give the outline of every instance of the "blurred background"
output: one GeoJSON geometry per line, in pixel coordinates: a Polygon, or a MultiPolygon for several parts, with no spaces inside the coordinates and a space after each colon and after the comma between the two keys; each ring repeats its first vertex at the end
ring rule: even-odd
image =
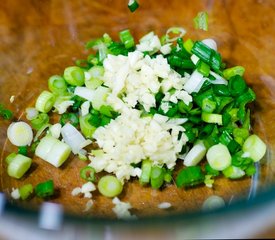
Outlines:
{"type": "MultiPolygon", "coordinates": [[[[63,208],[59,205],[49,205],[37,212],[23,210],[5,203],[4,194],[0,195],[0,239],[150,239],[231,238],[250,238],[275,237],[274,159],[275,133],[274,125],[275,109],[275,70],[274,66],[275,27],[274,23],[275,11],[275,0],[169,0],[139,0],[140,6],[133,14],[127,9],[128,0],[11,0],[0,2],[0,102],[13,111],[16,118],[20,118],[25,107],[34,101],[39,92],[47,87],[47,80],[51,75],[59,74],[76,60],[85,58],[88,54],[84,47],[85,42],[91,39],[101,37],[106,31],[113,39],[118,40],[118,31],[128,28],[136,39],[153,30],[161,37],[170,26],[183,26],[187,31],[188,38],[196,39],[211,38],[215,39],[225,62],[231,65],[243,65],[246,69],[245,77],[257,94],[256,113],[253,117],[253,130],[264,138],[269,147],[264,166],[260,168],[259,175],[250,181],[235,182],[223,189],[223,193],[244,192],[249,201],[241,201],[227,209],[223,209],[210,213],[181,214],[164,218],[150,218],[133,223],[98,219],[86,219],[68,216],[63,216],[63,208]],[[199,11],[207,11],[209,15],[209,32],[194,30],[192,19],[196,16],[199,11]],[[13,94],[16,100],[11,104],[9,100],[13,94]],[[271,191],[260,191],[273,186],[271,191]],[[44,215],[52,211],[56,214],[44,215]]],[[[6,130],[9,123],[1,120],[0,124],[1,178],[1,191],[5,191],[11,183],[4,176],[2,161],[9,151],[6,147],[6,130]]]]}

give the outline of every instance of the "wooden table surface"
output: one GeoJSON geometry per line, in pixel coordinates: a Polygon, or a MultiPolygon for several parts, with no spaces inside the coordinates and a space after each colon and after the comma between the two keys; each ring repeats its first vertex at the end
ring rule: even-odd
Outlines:
{"type": "MultiPolygon", "coordinates": [[[[264,185],[274,182],[273,172],[275,168],[273,154],[275,143],[274,119],[275,105],[275,69],[274,65],[275,27],[274,23],[275,11],[275,0],[223,0],[219,1],[209,0],[167,0],[140,1],[140,8],[132,14],[128,9],[126,0],[103,0],[99,1],[91,0],[10,0],[0,2],[0,102],[13,111],[16,118],[24,118],[24,108],[32,105],[37,95],[47,87],[47,79],[54,74],[62,74],[65,67],[73,64],[75,59],[84,58],[89,54],[84,50],[84,43],[90,39],[100,37],[107,31],[114,39],[118,39],[118,32],[128,27],[137,39],[149,31],[153,30],[161,36],[170,26],[183,26],[187,31],[187,36],[194,39],[213,38],[217,41],[219,50],[228,66],[241,65],[246,68],[245,78],[257,95],[257,100],[253,117],[253,130],[263,137],[269,146],[269,153],[266,166],[262,168],[260,183],[264,185]],[[192,19],[200,11],[207,11],[209,15],[209,32],[194,30],[192,19]],[[13,94],[16,100],[11,104],[9,100],[13,94]]],[[[225,179],[217,179],[214,190],[204,187],[187,190],[179,190],[172,185],[167,186],[163,191],[153,191],[147,188],[143,188],[135,181],[127,185],[121,197],[122,201],[129,201],[140,216],[151,214],[171,214],[157,209],[157,204],[163,201],[170,201],[174,207],[171,212],[186,211],[199,208],[207,197],[214,194],[222,196],[228,201],[233,197],[247,197],[252,180],[246,179],[235,181],[229,181],[225,179]]],[[[17,187],[28,182],[37,183],[43,180],[53,178],[59,191],[59,196],[51,201],[64,203],[65,210],[70,213],[81,214],[87,200],[70,196],[72,189],[84,183],[78,176],[79,169],[86,164],[73,157],[60,169],[56,169],[35,157],[31,172],[28,177],[20,181],[11,179],[7,177],[5,164],[1,160],[1,189],[5,192],[10,192],[12,187],[17,187]]],[[[103,215],[111,215],[111,200],[95,194],[95,207],[90,214],[103,215]]],[[[0,137],[1,159],[15,149],[6,140],[6,130],[9,122],[0,120],[0,137]]],[[[34,198],[31,203],[35,206],[41,202],[34,198]]],[[[28,206],[28,202],[21,205],[28,206]]]]}

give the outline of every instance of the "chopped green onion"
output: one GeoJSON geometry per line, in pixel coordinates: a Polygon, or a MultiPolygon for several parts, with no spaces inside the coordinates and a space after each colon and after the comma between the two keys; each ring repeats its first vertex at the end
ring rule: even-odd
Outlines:
{"type": "Polygon", "coordinates": [[[229,132],[230,131],[224,130],[223,129],[222,133],[219,138],[220,143],[221,143],[227,146],[233,139],[229,132]]]}
{"type": "Polygon", "coordinates": [[[195,66],[191,60],[186,59],[182,59],[181,57],[174,55],[170,55],[168,58],[168,60],[169,64],[173,67],[178,67],[184,69],[194,69],[195,67],[195,66]]]}
{"type": "Polygon", "coordinates": [[[207,160],[210,166],[215,170],[221,171],[225,169],[229,166],[231,165],[231,156],[229,151],[227,147],[224,145],[220,143],[215,145],[214,145],[209,148],[206,155],[207,160]]]}
{"type": "Polygon", "coordinates": [[[245,105],[247,103],[254,101],[256,99],[256,95],[254,91],[250,88],[248,88],[248,90],[240,96],[237,98],[235,102],[237,106],[240,106],[241,104],[245,105]]]}
{"type": "Polygon", "coordinates": [[[36,148],[40,141],[38,140],[36,141],[35,141],[31,144],[30,148],[30,152],[33,153],[35,152],[36,148]]]}
{"type": "Polygon", "coordinates": [[[51,76],[48,81],[48,87],[51,92],[62,95],[67,92],[67,85],[65,79],[63,77],[56,75],[52,76],[51,76]]]}
{"type": "Polygon", "coordinates": [[[252,158],[248,157],[243,157],[243,151],[240,151],[236,153],[232,156],[232,165],[240,168],[243,170],[246,170],[249,166],[254,164],[254,162],[252,158]]]}
{"type": "Polygon", "coordinates": [[[192,49],[194,44],[192,40],[191,39],[187,39],[183,44],[184,47],[187,52],[191,54],[192,53],[191,50],[192,49]]]}
{"type": "Polygon", "coordinates": [[[216,108],[216,102],[211,100],[207,98],[205,98],[204,100],[203,98],[202,105],[202,111],[203,111],[207,113],[212,113],[216,108]]]}
{"type": "Polygon", "coordinates": [[[166,33],[166,42],[173,42],[180,38],[182,38],[185,34],[186,32],[184,28],[180,27],[172,27],[168,29],[166,33]],[[169,35],[173,35],[172,37],[169,35]]]}
{"type": "Polygon", "coordinates": [[[200,30],[208,31],[208,13],[206,12],[199,12],[195,18],[193,20],[195,29],[202,29],[200,30]]]}
{"type": "Polygon", "coordinates": [[[86,138],[92,138],[94,131],[95,133],[96,127],[91,125],[89,121],[89,119],[90,119],[92,115],[90,114],[86,114],[88,115],[82,116],[79,118],[80,127],[81,131],[86,138]]]}
{"type": "Polygon", "coordinates": [[[36,196],[40,197],[41,198],[46,198],[52,196],[54,193],[54,185],[53,180],[49,180],[38,184],[35,188],[35,192],[36,196]]]}
{"type": "Polygon", "coordinates": [[[1,103],[0,106],[0,116],[7,120],[8,120],[12,119],[13,115],[13,113],[9,110],[4,108],[4,107],[1,103]]]}
{"type": "Polygon", "coordinates": [[[245,141],[242,148],[243,152],[248,153],[249,153],[249,156],[254,160],[252,161],[257,162],[262,159],[266,152],[267,147],[266,145],[257,135],[253,134],[254,135],[249,136],[245,141]]]}
{"type": "Polygon", "coordinates": [[[17,154],[12,160],[9,164],[8,167],[7,171],[9,176],[14,178],[19,179],[28,171],[31,165],[32,161],[32,159],[23,155],[19,154],[17,154]]]}
{"type": "Polygon", "coordinates": [[[247,176],[251,176],[255,174],[256,172],[256,168],[254,164],[250,164],[245,170],[245,172],[247,176]]]}
{"type": "Polygon", "coordinates": [[[26,123],[22,121],[20,122],[14,122],[10,124],[7,130],[7,136],[10,142],[14,145],[20,147],[18,146],[23,146],[30,145],[33,139],[33,133],[31,127],[26,123]]]}
{"type": "Polygon", "coordinates": [[[78,59],[75,61],[75,65],[83,69],[89,69],[91,67],[91,63],[87,60],[83,59],[78,59]]]}
{"type": "Polygon", "coordinates": [[[198,72],[202,74],[203,76],[208,77],[210,72],[210,66],[202,61],[200,59],[196,65],[196,70],[197,68],[198,72]]]}
{"type": "Polygon", "coordinates": [[[43,91],[38,97],[36,101],[35,108],[39,111],[43,113],[45,113],[49,112],[52,108],[54,104],[55,100],[54,94],[48,91],[43,91]]]}
{"type": "Polygon", "coordinates": [[[215,71],[219,73],[219,69],[221,68],[222,62],[221,55],[217,52],[213,50],[212,49],[212,53],[210,61],[210,65],[215,71]]]}
{"type": "Polygon", "coordinates": [[[199,94],[194,97],[194,100],[196,104],[200,107],[202,107],[202,104],[203,100],[207,98],[211,100],[214,100],[213,95],[214,95],[213,93],[213,89],[211,88],[207,90],[199,93],[199,94]]]}
{"type": "Polygon", "coordinates": [[[203,61],[208,64],[210,64],[210,61],[212,53],[213,50],[207,46],[207,45],[200,41],[196,41],[194,44],[192,50],[190,51],[203,61]]]}
{"type": "Polygon", "coordinates": [[[22,146],[18,147],[18,153],[22,155],[27,156],[28,151],[28,147],[26,146],[22,146]]]}
{"type": "Polygon", "coordinates": [[[129,10],[132,12],[134,12],[139,6],[138,1],[136,0],[129,0],[128,5],[129,10]]]}
{"type": "Polygon", "coordinates": [[[228,80],[232,77],[237,75],[242,76],[244,75],[245,69],[244,67],[240,66],[234,66],[236,67],[229,68],[224,70],[223,72],[223,76],[228,80]]]}
{"type": "Polygon", "coordinates": [[[190,112],[193,106],[192,102],[191,104],[190,102],[188,105],[183,102],[184,101],[179,101],[178,104],[178,111],[180,111],[182,113],[186,113],[190,112]]]}
{"type": "Polygon", "coordinates": [[[41,139],[35,150],[35,155],[48,162],[56,167],[60,166],[66,161],[70,154],[71,150],[71,149],[66,143],[62,142],[55,138],[49,135],[47,135],[41,139]]]}
{"type": "Polygon", "coordinates": [[[214,94],[218,95],[219,96],[230,96],[230,93],[227,85],[221,84],[215,84],[212,86],[214,94]]]}
{"type": "Polygon", "coordinates": [[[212,188],[215,181],[212,175],[205,175],[204,183],[208,188],[212,188]]]}
{"type": "Polygon", "coordinates": [[[170,183],[171,182],[173,178],[172,177],[172,170],[166,170],[165,174],[164,175],[164,180],[166,183],[170,183]]]}
{"type": "Polygon", "coordinates": [[[233,140],[230,141],[227,147],[228,147],[229,152],[232,154],[236,153],[239,149],[240,151],[241,146],[238,142],[233,139],[233,140]]]}
{"type": "Polygon", "coordinates": [[[249,135],[249,130],[244,128],[234,128],[233,131],[233,136],[236,142],[237,141],[240,145],[244,145],[243,144],[245,140],[249,135]]]}
{"type": "Polygon", "coordinates": [[[85,77],[84,72],[80,67],[74,66],[70,66],[72,67],[67,67],[64,72],[64,78],[67,83],[73,86],[80,86],[84,85],[85,77]]]}
{"type": "Polygon", "coordinates": [[[126,49],[128,49],[134,47],[135,44],[134,39],[129,30],[130,29],[125,29],[127,30],[124,30],[120,32],[119,31],[119,36],[121,41],[124,45],[126,49]]]}
{"type": "Polygon", "coordinates": [[[249,132],[250,128],[250,109],[247,109],[244,121],[243,122],[243,128],[248,130],[249,132]]]}
{"type": "Polygon", "coordinates": [[[103,82],[102,78],[104,74],[104,67],[102,66],[94,66],[88,70],[89,78],[85,79],[85,86],[90,89],[95,89],[100,86],[101,86],[103,82]]]}
{"type": "Polygon", "coordinates": [[[210,136],[211,132],[212,133],[215,126],[214,124],[208,124],[206,125],[202,128],[201,129],[199,135],[199,139],[203,139],[209,136],[210,136]]]}
{"type": "Polygon", "coordinates": [[[95,127],[96,128],[100,126],[101,124],[101,119],[100,115],[92,114],[93,115],[89,115],[88,123],[95,127]]]}
{"type": "Polygon", "coordinates": [[[113,115],[116,115],[112,107],[110,106],[102,105],[99,110],[100,113],[105,116],[112,118],[115,116],[113,115]]]}
{"type": "Polygon", "coordinates": [[[26,200],[33,192],[33,188],[32,184],[26,184],[19,188],[19,191],[20,197],[22,200],[26,200]]]}
{"type": "Polygon", "coordinates": [[[49,123],[49,117],[47,113],[41,113],[37,115],[36,118],[35,118],[30,121],[32,128],[38,131],[40,129],[45,125],[48,123],[49,123]]]}
{"type": "Polygon", "coordinates": [[[242,94],[246,91],[247,87],[247,86],[244,80],[241,76],[237,75],[235,75],[229,79],[229,82],[228,87],[230,92],[232,96],[238,96],[242,94]]]}
{"type": "Polygon", "coordinates": [[[87,166],[83,168],[80,171],[80,177],[85,180],[88,181],[94,182],[96,180],[95,175],[95,169],[89,166],[87,166]]]}
{"type": "Polygon", "coordinates": [[[69,100],[75,101],[74,102],[74,103],[72,107],[72,109],[74,112],[78,112],[80,107],[81,107],[81,106],[86,100],[83,98],[79,96],[75,95],[69,100]]]}
{"type": "Polygon", "coordinates": [[[192,166],[185,168],[180,171],[176,178],[176,185],[178,188],[183,187],[192,187],[199,184],[203,183],[205,177],[202,172],[200,167],[198,166],[192,166]]]}
{"type": "Polygon", "coordinates": [[[198,164],[204,157],[206,153],[206,148],[203,143],[203,141],[197,141],[199,142],[195,143],[191,149],[187,154],[184,159],[184,165],[187,166],[194,166],[198,164]]]}
{"type": "Polygon", "coordinates": [[[16,156],[17,154],[13,152],[14,153],[10,153],[5,159],[5,162],[9,165],[13,160],[16,156]]]}
{"type": "Polygon", "coordinates": [[[204,122],[211,123],[215,123],[219,125],[222,125],[222,116],[221,114],[217,114],[202,112],[201,118],[204,122]]]}
{"type": "Polygon", "coordinates": [[[163,185],[164,179],[164,169],[160,167],[156,166],[152,166],[151,170],[150,183],[152,188],[154,189],[158,189],[163,185]]]}
{"type": "Polygon", "coordinates": [[[110,175],[106,175],[101,178],[98,183],[98,189],[101,194],[107,197],[112,198],[119,195],[122,191],[123,190],[123,186],[121,182],[115,177],[110,175]]]}
{"type": "Polygon", "coordinates": [[[238,167],[232,166],[230,166],[228,167],[222,171],[225,177],[233,179],[237,179],[243,177],[245,175],[245,171],[244,171],[238,167]]]}
{"type": "Polygon", "coordinates": [[[208,162],[205,166],[205,170],[208,175],[217,176],[219,176],[220,172],[219,171],[212,168],[209,164],[208,162]]]}
{"type": "Polygon", "coordinates": [[[79,119],[78,114],[74,113],[65,113],[61,115],[60,121],[59,121],[62,126],[63,126],[67,123],[69,123],[76,127],[77,127],[79,123],[79,119]]]}
{"type": "Polygon", "coordinates": [[[148,158],[147,160],[143,160],[142,163],[141,168],[142,172],[140,177],[139,180],[141,184],[145,184],[150,182],[151,171],[152,167],[151,161],[148,158]]]}

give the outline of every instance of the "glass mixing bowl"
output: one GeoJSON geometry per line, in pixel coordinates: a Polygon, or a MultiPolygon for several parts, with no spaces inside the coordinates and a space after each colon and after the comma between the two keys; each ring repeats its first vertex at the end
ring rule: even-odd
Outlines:
{"type": "MultiPolygon", "coordinates": [[[[252,128],[268,145],[267,154],[257,167],[257,172],[253,177],[232,181],[222,178],[217,179],[213,189],[202,187],[187,190],[177,189],[173,184],[160,191],[141,187],[137,180],[127,184],[121,199],[132,204],[134,213],[141,218],[134,223],[168,223],[172,218],[174,226],[187,219],[201,219],[215,212],[227,217],[232,212],[243,212],[261,204],[267,205],[274,200],[275,191],[274,184],[274,153],[275,139],[274,122],[275,100],[274,94],[275,86],[274,50],[275,28],[271,21],[274,17],[274,2],[253,0],[239,1],[229,0],[225,1],[175,0],[168,1],[162,0],[140,1],[140,8],[132,14],[128,9],[126,0],[109,0],[95,1],[87,0],[27,1],[11,0],[0,2],[0,102],[13,112],[16,119],[25,119],[24,108],[33,105],[36,98],[41,91],[47,88],[47,79],[53,74],[62,74],[65,67],[73,65],[75,60],[85,58],[88,53],[84,49],[84,45],[88,40],[102,36],[105,32],[110,34],[112,38],[118,39],[118,32],[128,27],[136,39],[153,30],[161,37],[170,26],[181,26],[187,30],[186,36],[195,39],[212,38],[216,40],[224,61],[230,66],[241,65],[246,69],[245,78],[257,95],[256,103],[252,107],[252,128]],[[209,213],[201,212],[203,201],[212,195],[219,195],[225,199],[227,207],[209,213]],[[209,15],[209,31],[194,30],[192,20],[199,11],[207,11],[209,15]],[[163,201],[172,203],[173,207],[169,211],[160,209],[156,206],[163,201]],[[10,97],[14,95],[14,102],[10,102],[10,97]]],[[[9,121],[0,119],[1,177],[0,190],[8,195],[13,188],[30,182],[34,184],[52,178],[58,191],[58,197],[49,200],[52,202],[62,204],[66,218],[83,222],[106,224],[123,222],[113,220],[112,201],[99,195],[95,195],[95,206],[88,214],[83,212],[87,200],[70,196],[72,189],[84,183],[79,177],[79,169],[86,164],[76,158],[71,158],[59,169],[50,166],[36,157],[28,177],[18,180],[8,178],[4,158],[11,152],[17,150],[7,141],[6,132],[9,121]]],[[[8,198],[7,211],[21,216],[36,216],[42,201],[37,199],[15,202],[8,198]]]]}

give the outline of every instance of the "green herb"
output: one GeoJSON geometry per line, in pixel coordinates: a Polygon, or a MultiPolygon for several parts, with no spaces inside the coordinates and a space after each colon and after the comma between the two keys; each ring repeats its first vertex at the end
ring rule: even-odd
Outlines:
{"type": "Polygon", "coordinates": [[[176,184],[178,188],[183,187],[191,187],[195,186],[204,182],[204,175],[202,172],[200,167],[198,166],[193,166],[189,167],[185,167],[187,168],[181,170],[177,176],[176,179],[176,184]]]}
{"type": "Polygon", "coordinates": [[[12,111],[9,110],[4,108],[4,107],[1,103],[0,106],[0,116],[7,120],[8,120],[12,119],[13,115],[12,111]]]}
{"type": "Polygon", "coordinates": [[[193,20],[195,29],[201,29],[205,31],[208,31],[208,13],[206,12],[199,12],[195,18],[193,20]]]}

